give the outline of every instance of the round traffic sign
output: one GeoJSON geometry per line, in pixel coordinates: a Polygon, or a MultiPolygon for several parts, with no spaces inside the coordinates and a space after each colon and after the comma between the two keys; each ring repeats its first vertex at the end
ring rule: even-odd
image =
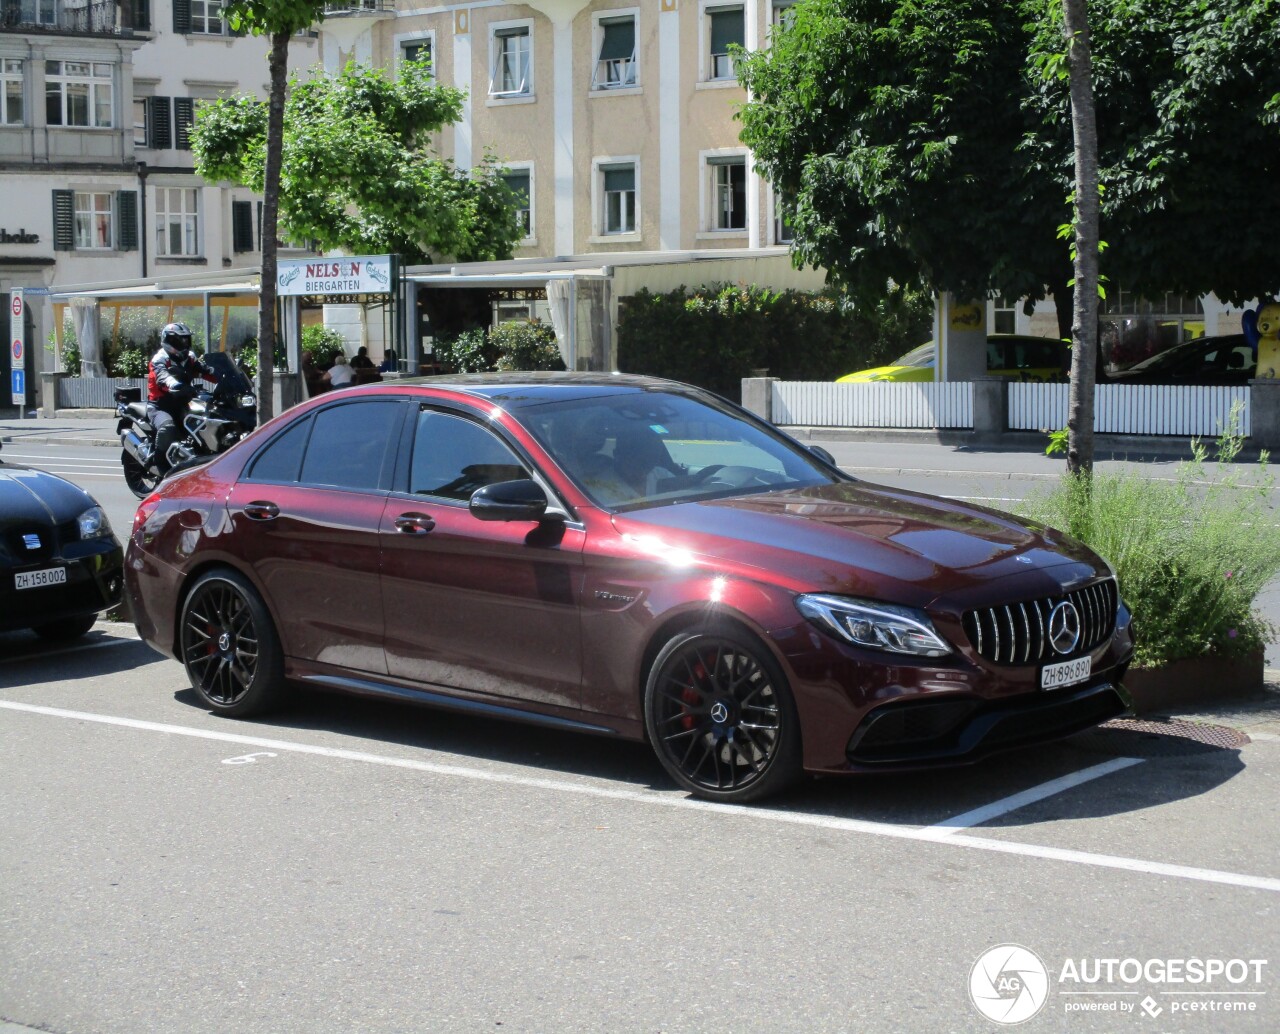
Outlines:
{"type": "Polygon", "coordinates": [[[23,356],[23,343],[21,339],[15,339],[12,343],[11,352],[14,363],[22,360],[23,356]]]}
{"type": "Polygon", "coordinates": [[[11,306],[11,310],[14,316],[21,316],[23,311],[23,300],[21,296],[15,294],[12,299],[11,306]]]}

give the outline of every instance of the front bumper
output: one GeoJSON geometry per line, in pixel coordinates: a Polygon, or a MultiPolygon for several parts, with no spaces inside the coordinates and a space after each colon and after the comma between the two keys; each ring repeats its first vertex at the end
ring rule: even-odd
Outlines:
{"type": "Polygon", "coordinates": [[[25,565],[0,571],[0,631],[32,628],[105,611],[121,602],[123,578],[123,552],[119,544],[83,544],[80,555],[70,558],[60,558],[36,565],[25,565]],[[61,567],[66,570],[66,583],[20,590],[15,588],[15,573],[35,568],[61,567]]]}

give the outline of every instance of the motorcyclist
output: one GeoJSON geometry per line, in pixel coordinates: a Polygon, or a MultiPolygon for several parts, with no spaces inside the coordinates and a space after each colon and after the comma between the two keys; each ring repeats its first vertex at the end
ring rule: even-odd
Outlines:
{"type": "Polygon", "coordinates": [[[156,430],[155,463],[162,475],[171,467],[167,456],[168,448],[179,440],[188,401],[196,394],[192,382],[197,376],[216,382],[217,376],[212,369],[191,352],[192,331],[184,322],[166,324],[161,333],[161,346],[151,359],[148,374],[148,419],[156,430]]]}

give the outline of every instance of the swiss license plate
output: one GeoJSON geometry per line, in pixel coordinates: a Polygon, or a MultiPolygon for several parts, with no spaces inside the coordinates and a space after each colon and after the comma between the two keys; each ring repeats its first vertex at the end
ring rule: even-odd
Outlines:
{"type": "Polygon", "coordinates": [[[19,590],[43,587],[66,583],[67,576],[65,567],[55,567],[15,573],[15,589],[19,590]]]}
{"type": "Polygon", "coordinates": [[[1054,689],[1088,680],[1091,674],[1091,657],[1085,656],[1074,659],[1045,666],[1041,671],[1040,688],[1045,689],[1054,689]]]}

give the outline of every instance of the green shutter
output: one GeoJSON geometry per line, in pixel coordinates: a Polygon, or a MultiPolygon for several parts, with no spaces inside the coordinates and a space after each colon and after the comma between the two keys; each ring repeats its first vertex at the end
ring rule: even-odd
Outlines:
{"type": "Polygon", "coordinates": [[[254,224],[253,203],[249,201],[232,201],[232,208],[233,250],[238,253],[250,252],[254,251],[254,224]]]}
{"type": "Polygon", "coordinates": [[[166,149],[172,147],[171,132],[170,97],[152,97],[147,99],[147,134],[149,146],[154,149],[166,149]]]}
{"type": "Polygon", "coordinates": [[[71,251],[75,246],[74,223],[74,191],[56,189],[52,191],[54,235],[54,250],[71,251]]]}
{"type": "Polygon", "coordinates": [[[743,9],[737,9],[711,12],[711,45],[710,49],[712,54],[727,54],[730,44],[744,45],[745,37],[745,21],[743,9]]]}
{"type": "Polygon", "coordinates": [[[190,0],[173,0],[173,30],[175,34],[189,34],[191,30],[190,0]]]}
{"type": "Polygon", "coordinates": [[[138,249],[138,196],[136,191],[124,190],[116,192],[117,226],[117,251],[133,251],[138,249]]]}
{"type": "Polygon", "coordinates": [[[602,22],[604,34],[599,57],[599,61],[618,60],[626,60],[631,58],[635,48],[635,23],[633,17],[621,20],[602,22]]]}
{"type": "Polygon", "coordinates": [[[173,105],[175,140],[174,146],[180,150],[191,150],[190,134],[194,119],[194,103],[192,98],[173,98],[173,105]]]}
{"type": "Polygon", "coordinates": [[[624,167],[610,168],[604,170],[604,186],[606,193],[622,191],[635,191],[635,170],[633,165],[624,167]]]}

